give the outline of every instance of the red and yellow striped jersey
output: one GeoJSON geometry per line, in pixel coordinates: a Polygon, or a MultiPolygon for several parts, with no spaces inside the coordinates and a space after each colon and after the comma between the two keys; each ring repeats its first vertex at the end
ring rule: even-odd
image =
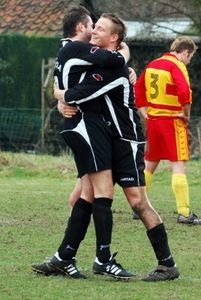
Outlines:
{"type": "Polygon", "coordinates": [[[135,103],[137,108],[144,107],[148,107],[147,113],[149,117],[171,116],[182,112],[182,107],[186,104],[192,103],[192,92],[190,86],[189,77],[187,69],[183,62],[179,61],[175,55],[165,52],[163,56],[149,63],[142,74],[137,81],[134,87],[135,95],[135,103]]]}

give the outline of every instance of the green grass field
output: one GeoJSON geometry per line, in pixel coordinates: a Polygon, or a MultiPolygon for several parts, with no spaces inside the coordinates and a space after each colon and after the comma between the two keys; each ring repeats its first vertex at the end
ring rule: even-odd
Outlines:
{"type": "MultiPolygon", "coordinates": [[[[89,276],[87,280],[73,280],[66,277],[45,277],[36,275],[30,268],[31,263],[40,263],[47,257],[51,257],[57,249],[62,239],[69,213],[68,197],[74,186],[76,175],[75,167],[73,161],[64,157],[39,156],[20,154],[0,153],[0,299],[5,300],[58,300],[62,299],[95,300],[124,300],[135,299],[152,300],[177,299],[188,300],[201,299],[200,289],[201,283],[201,226],[187,226],[176,223],[176,207],[174,197],[171,188],[171,172],[168,162],[163,162],[155,175],[149,194],[149,198],[164,220],[169,237],[169,243],[174,257],[181,273],[180,279],[171,282],[149,283],[140,281],[140,276],[156,266],[157,262],[148,240],[144,226],[140,221],[132,220],[132,213],[120,188],[116,185],[113,205],[114,219],[112,252],[118,251],[117,260],[127,269],[135,273],[136,277],[128,282],[121,282],[107,276],[94,275],[91,271],[95,253],[95,236],[92,220],[87,235],[77,254],[78,261],[76,266],[89,276]]],[[[201,215],[201,161],[197,160],[187,163],[187,172],[191,197],[191,208],[196,214],[201,215]]]]}

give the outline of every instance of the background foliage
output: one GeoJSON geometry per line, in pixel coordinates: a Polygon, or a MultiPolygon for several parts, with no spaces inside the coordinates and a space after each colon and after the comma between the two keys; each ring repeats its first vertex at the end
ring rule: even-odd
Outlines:
{"type": "MultiPolygon", "coordinates": [[[[40,150],[41,140],[41,93],[42,89],[41,74],[42,58],[47,64],[50,57],[55,58],[59,47],[59,41],[61,37],[28,36],[22,35],[6,35],[0,35],[0,114],[0,149],[14,151],[25,151],[40,150]],[[26,122],[29,118],[30,122],[26,122]]],[[[52,80],[46,90],[46,104],[45,135],[45,152],[49,154],[58,154],[66,150],[65,144],[59,133],[63,122],[63,119],[57,110],[52,91],[52,80]]],[[[159,38],[155,39],[137,39],[127,41],[131,51],[131,58],[128,64],[136,70],[138,77],[148,62],[168,51],[172,40],[168,40],[159,38]]],[[[193,91],[193,95],[192,116],[201,116],[200,98],[201,92],[201,74],[200,70],[201,60],[201,47],[199,47],[191,63],[188,67],[193,91]]],[[[198,146],[201,145],[200,134],[200,128],[196,127],[194,141],[198,140],[198,146]]],[[[196,149],[196,154],[201,152],[200,146],[197,152],[196,149]]],[[[47,76],[48,69],[45,70],[47,76]]]]}
{"type": "MultiPolygon", "coordinates": [[[[40,109],[41,105],[41,65],[42,59],[48,60],[49,57],[55,57],[59,48],[59,43],[60,37],[50,37],[32,36],[18,35],[0,35],[0,91],[0,107],[15,108],[27,108],[40,109]]],[[[129,64],[133,66],[139,76],[147,63],[153,59],[163,54],[163,52],[168,51],[172,40],[153,39],[151,40],[136,40],[128,40],[131,51],[131,58],[129,64]]],[[[199,97],[201,90],[201,84],[200,86],[201,76],[200,68],[201,62],[201,49],[198,49],[189,67],[188,67],[191,80],[191,84],[194,94],[193,99],[194,101],[192,113],[194,115],[200,115],[201,111],[199,103],[199,97]]]]}
{"type": "Polygon", "coordinates": [[[0,107],[4,107],[11,108],[15,107],[20,108],[32,108],[37,109],[41,107],[41,68],[42,58],[47,59],[50,57],[55,57],[58,51],[60,38],[56,37],[28,36],[15,34],[11,35],[0,35],[0,50],[1,48],[0,57],[0,107]]]}

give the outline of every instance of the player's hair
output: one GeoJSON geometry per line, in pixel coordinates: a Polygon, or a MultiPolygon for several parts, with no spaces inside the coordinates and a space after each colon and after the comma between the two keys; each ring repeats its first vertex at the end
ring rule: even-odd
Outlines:
{"type": "Polygon", "coordinates": [[[189,50],[190,54],[191,53],[197,52],[196,51],[198,47],[195,44],[193,40],[188,37],[184,37],[186,36],[182,37],[179,37],[174,40],[170,47],[170,51],[180,53],[185,50],[189,50]]]}
{"type": "Polygon", "coordinates": [[[118,37],[117,46],[123,41],[126,36],[127,32],[127,29],[124,23],[121,18],[118,17],[117,14],[113,13],[103,13],[101,16],[102,18],[106,18],[112,21],[113,25],[111,34],[117,34],[119,38],[118,37]]]}
{"type": "Polygon", "coordinates": [[[75,36],[76,34],[76,26],[81,22],[83,23],[86,28],[89,21],[90,12],[83,6],[79,5],[76,6],[73,6],[69,8],[63,18],[63,37],[68,37],[70,38],[75,36]]]}

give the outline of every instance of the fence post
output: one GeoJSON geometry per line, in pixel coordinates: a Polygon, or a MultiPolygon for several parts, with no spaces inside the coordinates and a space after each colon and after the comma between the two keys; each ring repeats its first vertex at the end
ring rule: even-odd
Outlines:
{"type": "Polygon", "coordinates": [[[45,114],[45,105],[44,88],[44,74],[45,64],[45,60],[43,59],[42,58],[41,75],[41,150],[43,154],[44,152],[44,144],[45,146],[44,138],[45,134],[44,133],[45,114]]]}

